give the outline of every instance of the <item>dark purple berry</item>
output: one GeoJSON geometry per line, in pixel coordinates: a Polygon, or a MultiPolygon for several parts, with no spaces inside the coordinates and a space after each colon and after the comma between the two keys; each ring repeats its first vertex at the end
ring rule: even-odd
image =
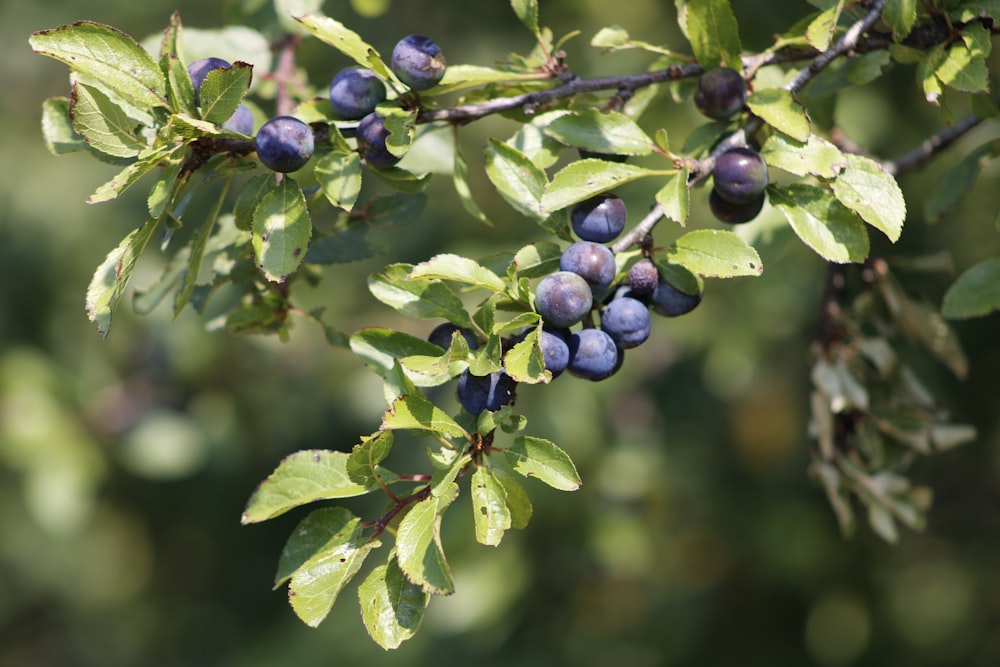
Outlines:
{"type": "Polygon", "coordinates": [[[688,294],[665,281],[661,281],[657,286],[651,297],[649,306],[652,311],[660,315],[668,317],[675,317],[688,313],[700,304],[703,296],[701,292],[695,295],[688,294]]]}
{"type": "Polygon", "coordinates": [[[644,342],[649,336],[651,332],[651,321],[649,309],[645,304],[636,299],[628,297],[623,297],[612,300],[604,309],[601,315],[601,329],[610,335],[617,346],[623,349],[633,348],[644,342]]]}
{"type": "Polygon", "coordinates": [[[301,120],[290,116],[279,116],[270,120],[261,127],[254,139],[258,156],[263,164],[271,170],[284,173],[294,172],[302,168],[308,162],[314,151],[314,136],[311,128],[301,120]]]}
{"type": "Polygon", "coordinates": [[[498,410],[512,401],[516,382],[502,370],[486,376],[475,376],[467,370],[459,378],[457,388],[458,399],[463,408],[473,415],[478,415],[485,410],[493,412],[498,410]]]}
{"type": "Polygon", "coordinates": [[[450,349],[454,331],[460,332],[465,339],[470,350],[478,348],[478,341],[476,335],[472,330],[460,327],[450,322],[444,322],[433,329],[428,336],[428,341],[446,350],[450,349]]]}
{"type": "Polygon", "coordinates": [[[566,368],[569,362],[569,348],[565,336],[558,332],[543,328],[539,341],[540,348],[544,359],[545,368],[551,372],[554,378],[560,375],[566,368]]]}
{"type": "Polygon", "coordinates": [[[400,158],[389,152],[386,146],[386,140],[389,134],[382,117],[373,113],[364,117],[360,122],[357,128],[356,137],[360,154],[371,166],[381,169],[391,168],[399,162],[400,158]]]}
{"type": "Polygon", "coordinates": [[[627,212],[624,202],[618,197],[614,195],[598,195],[575,205],[571,211],[571,223],[573,230],[582,240],[600,243],[604,243],[612,241],[619,236],[624,229],[627,219],[627,212]]]}
{"type": "Polygon", "coordinates": [[[374,111],[377,104],[386,99],[386,88],[384,84],[372,70],[356,66],[346,68],[337,73],[332,80],[329,90],[329,100],[335,113],[343,119],[354,120],[360,119],[374,111]]]}
{"type": "Polygon", "coordinates": [[[748,147],[738,147],[723,153],[716,160],[713,172],[714,189],[722,199],[734,204],[747,204],[757,201],[763,194],[768,182],[768,174],[767,165],[759,153],[748,147]]]}
{"type": "Polygon", "coordinates": [[[545,323],[554,327],[569,327],[581,321],[593,306],[593,295],[590,287],[582,277],[572,272],[560,271],[547,276],[540,281],[536,289],[535,300],[537,311],[542,317],[545,323]]]}
{"type": "Polygon", "coordinates": [[[393,51],[391,58],[391,69],[401,81],[413,90],[425,90],[436,86],[444,76],[447,64],[444,56],[439,46],[429,38],[423,35],[414,34],[406,37],[399,41],[393,51]]]}
{"type": "Polygon", "coordinates": [[[586,241],[581,241],[571,244],[563,253],[560,260],[560,269],[574,273],[584,278],[590,286],[593,293],[600,293],[609,287],[613,281],[616,273],[616,265],[613,252],[605,246],[598,243],[586,241]]]}
{"type": "Polygon", "coordinates": [[[765,195],[761,194],[758,199],[745,204],[736,204],[723,199],[714,188],[709,197],[709,203],[712,213],[718,220],[731,224],[739,224],[751,221],[759,214],[763,207],[765,195]]]}
{"type": "Polygon", "coordinates": [[[200,90],[208,73],[212,70],[231,67],[229,62],[220,58],[210,57],[197,60],[188,66],[187,70],[192,82],[194,88],[196,104],[200,103],[199,98],[200,90]]]}
{"type": "Polygon", "coordinates": [[[652,260],[648,258],[644,257],[634,264],[630,269],[628,276],[630,291],[637,295],[646,295],[650,294],[655,290],[659,280],[659,272],[652,260]]]}
{"type": "Polygon", "coordinates": [[[568,342],[570,357],[567,369],[572,375],[582,378],[595,381],[606,379],[615,373],[621,365],[622,350],[617,347],[610,335],[600,329],[586,328],[570,335],[568,342]]]}
{"type": "Polygon", "coordinates": [[[222,128],[248,136],[252,136],[254,129],[254,121],[252,113],[244,104],[240,104],[230,118],[222,124],[222,128]]]}
{"type": "Polygon", "coordinates": [[[716,120],[723,120],[729,118],[743,109],[745,105],[747,96],[747,84],[740,72],[729,68],[721,67],[706,72],[700,76],[694,98],[695,105],[701,113],[716,120]]]}

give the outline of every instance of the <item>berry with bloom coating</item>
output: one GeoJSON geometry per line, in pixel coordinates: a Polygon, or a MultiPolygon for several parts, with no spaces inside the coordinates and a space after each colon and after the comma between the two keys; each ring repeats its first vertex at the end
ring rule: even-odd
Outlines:
{"type": "Polygon", "coordinates": [[[254,139],[258,156],[263,164],[274,171],[285,173],[294,172],[304,167],[314,152],[314,138],[311,128],[301,120],[290,116],[280,116],[271,119],[261,127],[254,139]]]}
{"type": "Polygon", "coordinates": [[[230,118],[222,124],[222,128],[248,136],[252,136],[254,129],[254,121],[252,113],[248,107],[241,103],[230,118]]]}
{"type": "Polygon", "coordinates": [[[644,342],[649,336],[651,332],[651,321],[649,309],[645,304],[634,298],[623,296],[611,301],[604,309],[601,315],[601,329],[610,335],[617,346],[623,349],[633,348],[644,342]]]}
{"type": "Polygon", "coordinates": [[[554,327],[569,327],[581,321],[593,306],[593,294],[587,282],[578,274],[566,271],[558,271],[547,276],[540,281],[536,289],[535,300],[537,311],[542,317],[544,322],[554,327]]]}
{"type": "Polygon", "coordinates": [[[459,379],[457,389],[458,398],[461,405],[471,414],[477,415],[486,410],[493,412],[498,410],[512,401],[516,382],[502,370],[486,376],[476,376],[465,370],[459,379]]]}
{"type": "Polygon", "coordinates": [[[386,99],[386,87],[373,71],[359,66],[344,68],[335,75],[331,82],[329,90],[329,100],[335,113],[343,119],[358,120],[373,112],[378,104],[386,99]]]}
{"type": "Polygon", "coordinates": [[[384,119],[375,113],[371,113],[363,118],[357,128],[356,136],[359,152],[369,165],[381,169],[391,168],[399,162],[400,158],[389,152],[386,146],[386,140],[390,133],[385,126],[384,119]]]}
{"type": "Polygon", "coordinates": [[[546,369],[552,373],[553,378],[557,377],[567,368],[569,361],[569,348],[565,337],[561,332],[543,328],[539,342],[546,369]]]}
{"type": "Polygon", "coordinates": [[[702,114],[717,120],[723,120],[729,118],[743,109],[745,105],[747,96],[747,85],[742,75],[737,71],[730,68],[720,67],[706,72],[700,76],[694,98],[695,105],[702,114]]]}
{"type": "Polygon", "coordinates": [[[564,251],[560,259],[560,269],[574,273],[584,278],[590,286],[593,293],[599,293],[608,288],[614,280],[616,269],[616,265],[614,255],[610,249],[603,245],[587,241],[581,241],[572,244],[564,251]]]}
{"type": "Polygon", "coordinates": [[[614,195],[598,195],[575,205],[571,211],[571,223],[573,230],[581,240],[603,243],[612,241],[619,236],[624,229],[627,219],[627,212],[624,202],[618,197],[614,195]]]}
{"type": "Polygon", "coordinates": [[[425,90],[433,87],[439,83],[445,74],[447,63],[440,47],[427,36],[415,34],[406,37],[399,41],[393,51],[391,58],[391,68],[398,78],[413,90],[425,90]]]}
{"type": "Polygon", "coordinates": [[[619,369],[623,351],[616,346],[614,341],[608,333],[599,329],[587,328],[571,334],[568,343],[570,358],[567,369],[574,376],[595,381],[606,379],[615,373],[619,369]]]}
{"type": "Polygon", "coordinates": [[[696,295],[690,295],[678,289],[666,281],[661,281],[650,298],[650,309],[657,314],[668,317],[675,317],[688,313],[700,304],[704,294],[700,292],[696,295]]]}

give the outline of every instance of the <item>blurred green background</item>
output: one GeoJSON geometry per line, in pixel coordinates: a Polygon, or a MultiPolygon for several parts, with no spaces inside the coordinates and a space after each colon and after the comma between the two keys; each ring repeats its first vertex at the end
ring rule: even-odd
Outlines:
{"type": "MultiPolygon", "coordinates": [[[[145,214],[141,185],[117,202],[89,207],[84,198],[115,171],[81,154],[55,158],[44,149],[39,127],[41,100],[68,92],[66,67],[30,52],[28,34],[83,18],[108,23],[140,39],[161,31],[176,8],[189,28],[218,28],[232,21],[271,31],[275,13],[271,2],[2,0],[0,9],[0,328],[0,666],[17,667],[425,665],[440,661],[526,667],[564,665],[1000,665],[1000,335],[997,315],[957,325],[974,370],[961,382],[929,362],[919,370],[957,420],[975,424],[981,436],[973,445],[919,463],[912,476],[937,492],[927,531],[890,548],[866,531],[842,540],[822,492],[806,478],[809,353],[826,269],[769,211],[755,226],[766,270],[762,278],[710,282],[703,305],[686,318],[654,321],[653,339],[629,354],[621,374],[599,385],[568,378],[518,393],[532,433],[550,438],[571,453],[585,481],[581,491],[568,495],[529,482],[536,515],[527,530],[509,532],[499,550],[474,544],[467,510],[450,512],[443,536],[456,577],[456,595],[433,600],[420,634],[390,654],[367,639],[350,586],[320,629],[305,628],[270,584],[284,540],[304,512],[246,528],[238,522],[246,498],[283,456],[301,448],[349,448],[376,427],[384,406],[378,381],[347,351],[327,347],[320,330],[301,322],[288,342],[211,333],[190,311],[173,320],[167,306],[142,319],[119,307],[110,338],[101,341],[83,312],[83,294],[95,266],[145,214]]],[[[487,136],[509,137],[516,127],[490,118],[462,130],[476,198],[498,226],[487,229],[464,214],[446,177],[431,185],[431,205],[417,223],[382,234],[382,256],[329,269],[319,286],[295,294],[302,305],[326,307],[329,320],[346,332],[377,324],[425,335],[433,323],[402,320],[367,294],[364,276],[392,261],[418,261],[442,250],[480,256],[546,237],[497,198],[481,173],[481,146],[487,136]]],[[[492,64],[510,51],[527,52],[533,44],[504,1],[392,0],[362,3],[328,0],[323,10],[352,27],[386,54],[403,34],[433,35],[453,63],[492,64]]],[[[919,212],[937,173],[979,142],[1000,134],[989,122],[924,171],[901,179],[911,211],[902,242],[891,248],[873,234],[873,252],[893,256],[950,252],[958,269],[999,254],[997,168],[986,168],[973,195],[948,219],[930,227],[919,212]]],[[[583,76],[645,68],[648,58],[633,52],[602,56],[586,44],[601,25],[620,24],[637,38],[686,50],[669,1],[542,0],[542,19],[559,35],[578,28],[583,34],[567,45],[570,66],[583,76]]],[[[896,155],[939,128],[940,114],[921,101],[912,70],[903,68],[839,101],[836,120],[856,142],[883,156],[896,155]]],[[[755,51],[812,9],[803,0],[734,1],[746,49],[755,51]]],[[[650,110],[649,125],[669,127],[675,143],[701,121],[691,107],[663,100],[650,110]]],[[[301,63],[319,87],[346,61],[312,40],[301,47],[301,63]]],[[[936,304],[952,276],[931,273],[907,283],[936,304]]],[[[655,185],[621,188],[635,220],[646,210],[655,185]]],[[[148,286],[165,259],[151,246],[132,280],[148,286]]],[[[714,226],[696,193],[692,226],[714,226]]],[[[663,224],[656,241],[665,246],[678,231],[663,224]]]]}

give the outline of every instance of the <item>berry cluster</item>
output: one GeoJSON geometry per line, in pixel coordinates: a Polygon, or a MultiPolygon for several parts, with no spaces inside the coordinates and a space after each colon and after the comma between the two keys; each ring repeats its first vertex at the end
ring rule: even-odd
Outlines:
{"type": "MultiPolygon", "coordinates": [[[[616,285],[619,273],[615,253],[605,244],[615,240],[625,229],[627,212],[624,202],[614,194],[603,194],[575,205],[571,211],[571,226],[579,240],[568,246],[560,257],[559,269],[541,279],[535,289],[535,309],[543,320],[539,344],[546,369],[556,378],[565,372],[580,378],[597,381],[610,377],[622,366],[625,350],[637,347],[647,340],[651,331],[651,312],[670,318],[690,312],[701,302],[702,293],[689,294],[676,287],[664,277],[649,255],[652,249],[644,248],[644,256],[632,265],[616,285]]],[[[499,409],[513,400],[516,382],[502,370],[479,378],[466,370],[459,379],[457,391],[460,404],[472,414],[499,409]]],[[[456,332],[464,336],[471,350],[479,344],[472,332],[446,322],[432,330],[428,340],[447,350],[456,332]]],[[[524,335],[507,343],[508,347],[523,339],[524,335]]]]}
{"type": "MultiPolygon", "coordinates": [[[[386,84],[371,70],[356,65],[339,71],[332,79],[329,89],[329,100],[334,113],[344,120],[359,120],[356,135],[359,152],[369,165],[382,169],[394,166],[401,159],[388,151],[385,141],[389,134],[383,118],[375,113],[376,106],[387,99],[386,84]]],[[[276,172],[287,173],[299,170],[307,164],[315,149],[313,132],[309,125],[292,116],[278,116],[267,121],[255,135],[255,147],[259,158],[266,167],[276,172]]],[[[439,46],[424,35],[410,35],[399,41],[392,54],[391,67],[397,78],[415,92],[432,88],[440,82],[446,70],[446,60],[439,46]]],[[[202,84],[210,71],[232,66],[226,61],[215,57],[198,60],[187,68],[195,90],[196,104],[202,84]]],[[[249,109],[241,104],[232,118],[222,124],[224,128],[249,136],[253,135],[253,118],[249,109]]]]}

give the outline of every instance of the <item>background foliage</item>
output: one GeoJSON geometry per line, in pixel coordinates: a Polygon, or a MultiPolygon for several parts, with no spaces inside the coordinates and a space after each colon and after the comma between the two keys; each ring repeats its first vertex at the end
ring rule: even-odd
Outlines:
{"type": "MultiPolygon", "coordinates": [[[[956,325],[973,370],[961,383],[929,361],[918,369],[957,417],[980,431],[977,443],[922,463],[913,476],[937,490],[927,530],[890,549],[866,532],[844,542],[822,494],[807,478],[808,350],[815,333],[826,266],[787,235],[776,231],[758,246],[767,269],[759,279],[713,282],[702,306],[687,318],[656,323],[652,340],[632,353],[621,373],[608,382],[523,388],[519,404],[534,426],[570,451],[585,483],[573,496],[534,486],[535,519],[495,551],[458,538],[449,549],[458,592],[431,605],[423,631],[402,650],[385,654],[367,639],[353,604],[344,599],[318,631],[306,628],[290,614],[281,593],[266,590],[281,545],[298,516],[245,528],[238,524],[246,496],[284,454],[307,448],[350,449],[384,411],[380,387],[349,353],[328,347],[320,330],[297,326],[292,346],[270,339],[205,333],[204,322],[187,311],[173,322],[167,308],[138,319],[119,308],[110,340],[101,342],[82,311],[80,295],[96,264],[145,214],[142,192],[129,193],[113,206],[89,207],[80,203],[115,171],[81,155],[55,159],[45,151],[38,127],[39,100],[66,93],[65,68],[32,54],[25,41],[30,32],[84,18],[117,26],[138,37],[160,31],[176,7],[188,28],[221,26],[248,10],[255,28],[271,24],[271,3],[126,3],[110,0],[80,8],[70,2],[0,3],[0,28],[8,52],[0,76],[6,94],[0,101],[0,277],[0,665],[328,664],[335,649],[344,663],[416,665],[443,658],[494,664],[693,664],[740,660],[750,664],[996,664],[1000,659],[1000,519],[996,315],[956,325]]],[[[430,205],[419,221],[375,234],[383,255],[332,269],[317,287],[298,296],[348,332],[375,322],[424,336],[421,323],[398,318],[368,295],[364,277],[392,261],[418,262],[441,250],[476,257],[537,238],[535,226],[513,214],[481,178],[471,184],[494,229],[472,223],[446,182],[431,185],[430,205]]],[[[945,169],[998,131],[988,123],[921,172],[900,177],[911,213],[901,241],[892,247],[872,234],[875,256],[927,256],[946,250],[958,271],[998,254],[995,166],[987,166],[971,196],[935,225],[922,218],[923,198],[945,169]]],[[[513,48],[530,49],[530,38],[504,3],[397,2],[385,14],[367,19],[345,2],[324,7],[387,53],[398,37],[415,31],[433,35],[455,62],[492,62],[513,48]]],[[[637,39],[683,45],[670,2],[605,3],[545,0],[542,15],[558,35],[579,28],[584,35],[566,46],[573,70],[591,75],[640,70],[646,61],[629,52],[602,56],[586,42],[602,25],[621,24],[637,39]]],[[[881,155],[896,155],[937,130],[940,112],[923,102],[907,69],[848,94],[836,110],[838,123],[853,140],[881,155]]],[[[745,50],[759,50],[808,8],[801,2],[735,2],[745,50]]],[[[346,63],[320,43],[307,42],[300,55],[313,80],[323,80],[346,63]]],[[[511,125],[491,117],[462,131],[471,155],[491,136],[509,136],[511,125]]],[[[908,275],[908,285],[936,304],[954,275],[932,273],[908,275]]],[[[682,114],[670,126],[701,123],[694,109],[665,103],[651,113],[682,114]]],[[[621,188],[626,201],[651,201],[656,185],[641,182],[621,188]]],[[[160,271],[151,255],[139,265],[133,284],[149,284],[160,271]]],[[[473,517],[454,510],[445,530],[468,536],[473,517]]],[[[697,201],[692,216],[709,215],[697,201]]]]}

